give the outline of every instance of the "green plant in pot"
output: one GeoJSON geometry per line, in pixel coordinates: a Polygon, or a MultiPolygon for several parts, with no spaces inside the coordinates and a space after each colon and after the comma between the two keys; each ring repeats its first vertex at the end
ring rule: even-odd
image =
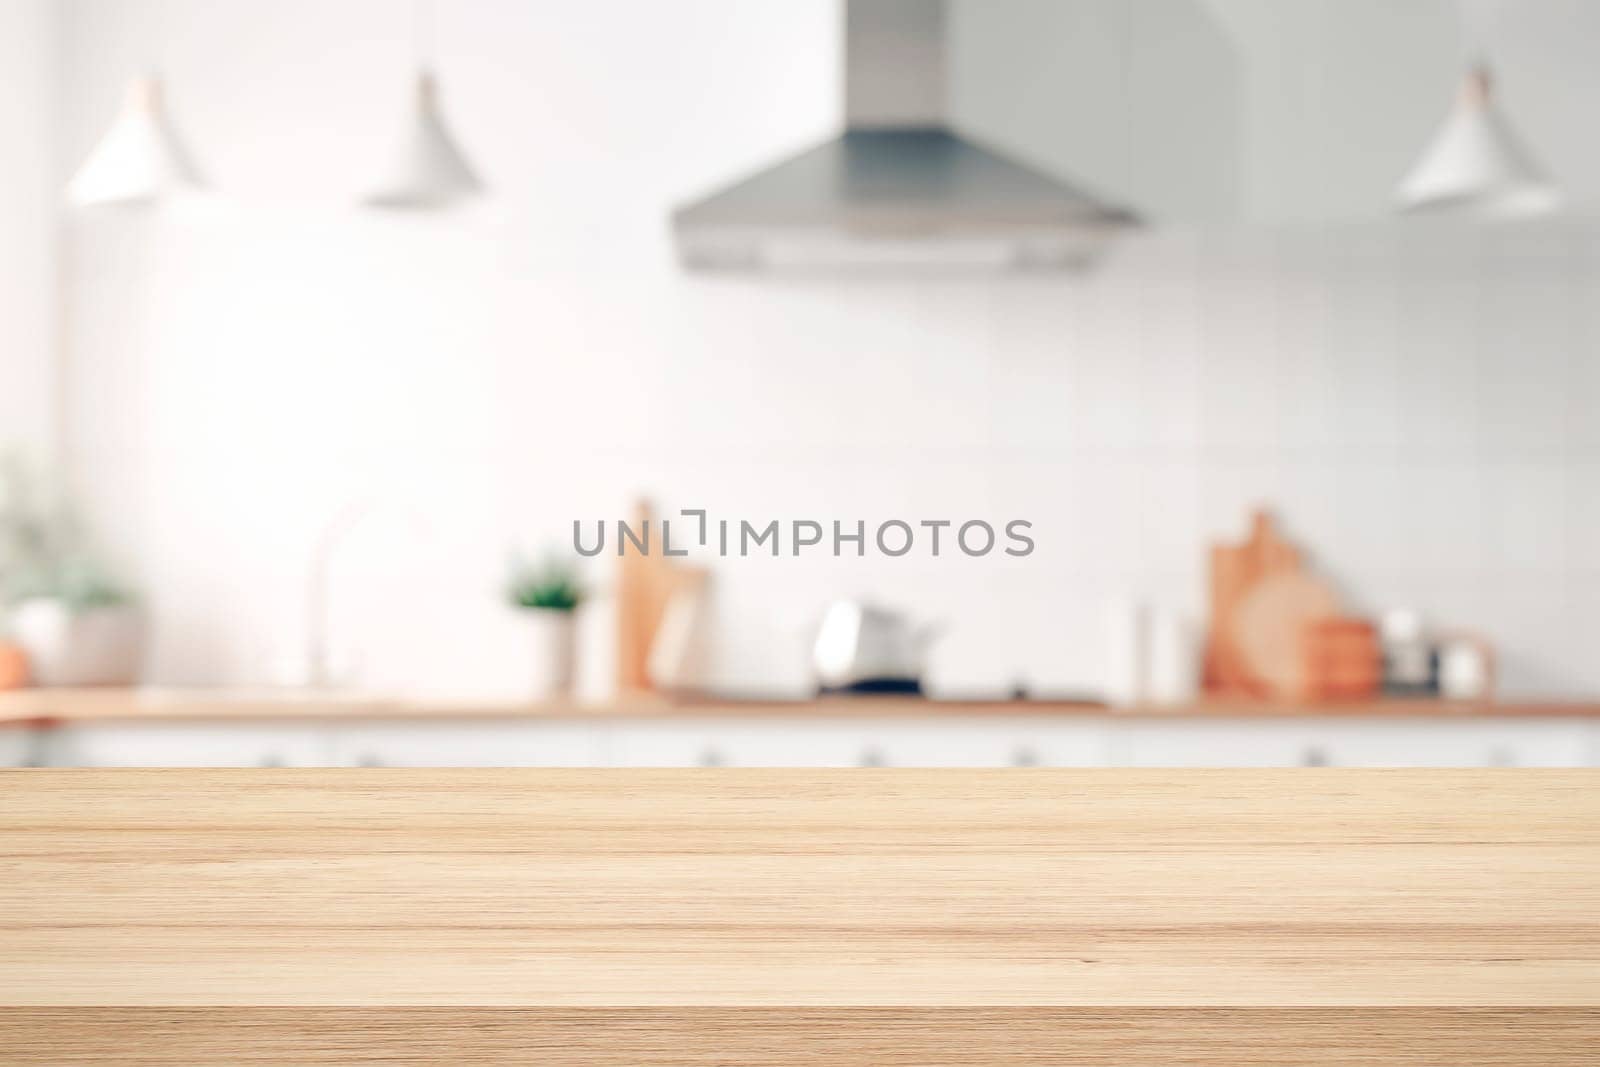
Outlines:
{"type": "Polygon", "coordinates": [[[131,597],[92,556],[76,522],[64,508],[48,505],[19,457],[10,456],[0,463],[0,596],[4,601],[10,633],[27,657],[33,682],[44,686],[129,685],[137,679],[142,652],[144,627],[142,614],[131,597]]]}
{"type": "Polygon", "coordinates": [[[536,566],[519,558],[513,560],[506,590],[508,603],[521,614],[530,629],[529,698],[537,700],[561,699],[570,696],[574,673],[576,613],[585,595],[571,561],[551,556],[536,566]]]}

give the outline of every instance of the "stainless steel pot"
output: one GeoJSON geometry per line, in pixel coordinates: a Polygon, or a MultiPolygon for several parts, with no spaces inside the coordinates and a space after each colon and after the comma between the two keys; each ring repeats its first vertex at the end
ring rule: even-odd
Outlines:
{"type": "Polygon", "coordinates": [[[927,651],[938,632],[934,625],[913,626],[902,614],[858,601],[839,601],[827,607],[814,643],[813,664],[819,683],[824,690],[919,692],[927,651]]]}

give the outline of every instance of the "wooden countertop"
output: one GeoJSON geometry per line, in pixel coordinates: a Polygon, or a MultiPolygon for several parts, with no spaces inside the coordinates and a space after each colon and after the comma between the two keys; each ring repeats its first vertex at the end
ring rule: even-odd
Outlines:
{"type": "Polygon", "coordinates": [[[395,698],[335,690],[162,688],[90,688],[86,689],[26,689],[0,693],[0,726],[50,721],[349,719],[428,719],[513,718],[576,720],[811,717],[824,718],[1072,717],[1101,716],[1156,718],[1291,718],[1319,715],[1388,718],[1559,717],[1600,717],[1600,702],[1464,702],[1386,699],[1370,701],[1293,704],[1242,700],[1204,702],[1190,705],[1111,708],[1098,703],[1044,700],[1001,701],[922,699],[891,696],[781,700],[747,700],[692,697],[623,700],[609,704],[488,702],[465,700],[395,698]]]}
{"type": "Polygon", "coordinates": [[[1372,1065],[1592,1067],[1600,1044],[1600,771],[273,771],[17,771],[0,773],[0,1043],[6,1064],[417,1063],[983,1065],[1372,1065]]]}

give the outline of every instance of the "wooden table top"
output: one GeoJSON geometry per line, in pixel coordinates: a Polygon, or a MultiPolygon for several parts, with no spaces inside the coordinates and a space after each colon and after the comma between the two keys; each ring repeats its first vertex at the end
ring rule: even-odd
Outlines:
{"type": "Polygon", "coordinates": [[[734,1064],[1267,1064],[1594,1065],[1600,1044],[1600,771],[973,771],[159,770],[0,772],[0,1059],[9,1064],[419,1063],[734,1064]]]}

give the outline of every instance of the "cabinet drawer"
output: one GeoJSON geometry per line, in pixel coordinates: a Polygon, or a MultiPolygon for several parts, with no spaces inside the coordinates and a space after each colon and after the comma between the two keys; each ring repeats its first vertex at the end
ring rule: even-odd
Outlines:
{"type": "Polygon", "coordinates": [[[445,767],[581,767],[597,765],[599,756],[595,731],[589,727],[565,723],[515,722],[459,720],[447,721],[376,723],[337,728],[333,736],[333,761],[340,766],[445,767]]]}
{"type": "Polygon", "coordinates": [[[1335,765],[1358,767],[1575,767],[1585,765],[1584,729],[1581,722],[1564,720],[1474,720],[1467,721],[1407,720],[1335,724],[1330,730],[1329,750],[1335,765]]]}
{"type": "Polygon", "coordinates": [[[886,722],[873,732],[886,766],[922,768],[1080,767],[1103,765],[1107,758],[1107,728],[1090,722],[1065,723],[1026,718],[988,718],[933,722],[886,722]]]}
{"type": "Polygon", "coordinates": [[[1157,721],[1120,723],[1111,763],[1133,767],[1226,768],[1313,766],[1331,762],[1328,732],[1307,721],[1214,720],[1187,722],[1157,721]]]}
{"type": "Polygon", "coordinates": [[[621,767],[685,767],[708,766],[751,767],[853,767],[884,761],[871,731],[832,723],[780,720],[757,723],[716,720],[688,720],[669,723],[634,723],[609,725],[603,745],[608,764],[621,767]]]}
{"type": "Polygon", "coordinates": [[[1138,767],[1287,767],[1304,766],[1403,767],[1583,766],[1586,758],[1583,723],[1567,720],[1421,719],[1395,720],[1323,718],[1290,721],[1216,720],[1201,722],[1122,723],[1115,761],[1138,767]]]}
{"type": "Polygon", "coordinates": [[[1091,723],[1063,724],[1027,719],[962,720],[934,722],[896,719],[839,722],[786,719],[759,723],[708,720],[695,722],[620,724],[609,728],[606,746],[609,762],[618,766],[658,767],[665,766],[804,767],[829,768],[872,766],[927,767],[1094,766],[1105,761],[1106,731],[1091,723]]]}
{"type": "Polygon", "coordinates": [[[63,727],[53,733],[46,747],[51,765],[67,767],[219,767],[325,766],[329,761],[328,731],[310,725],[284,726],[242,723],[210,724],[143,722],[131,724],[82,724],[63,727]]]}
{"type": "Polygon", "coordinates": [[[26,766],[36,761],[41,751],[40,742],[33,728],[24,726],[7,726],[0,729],[0,767],[13,767],[26,766]]]}

